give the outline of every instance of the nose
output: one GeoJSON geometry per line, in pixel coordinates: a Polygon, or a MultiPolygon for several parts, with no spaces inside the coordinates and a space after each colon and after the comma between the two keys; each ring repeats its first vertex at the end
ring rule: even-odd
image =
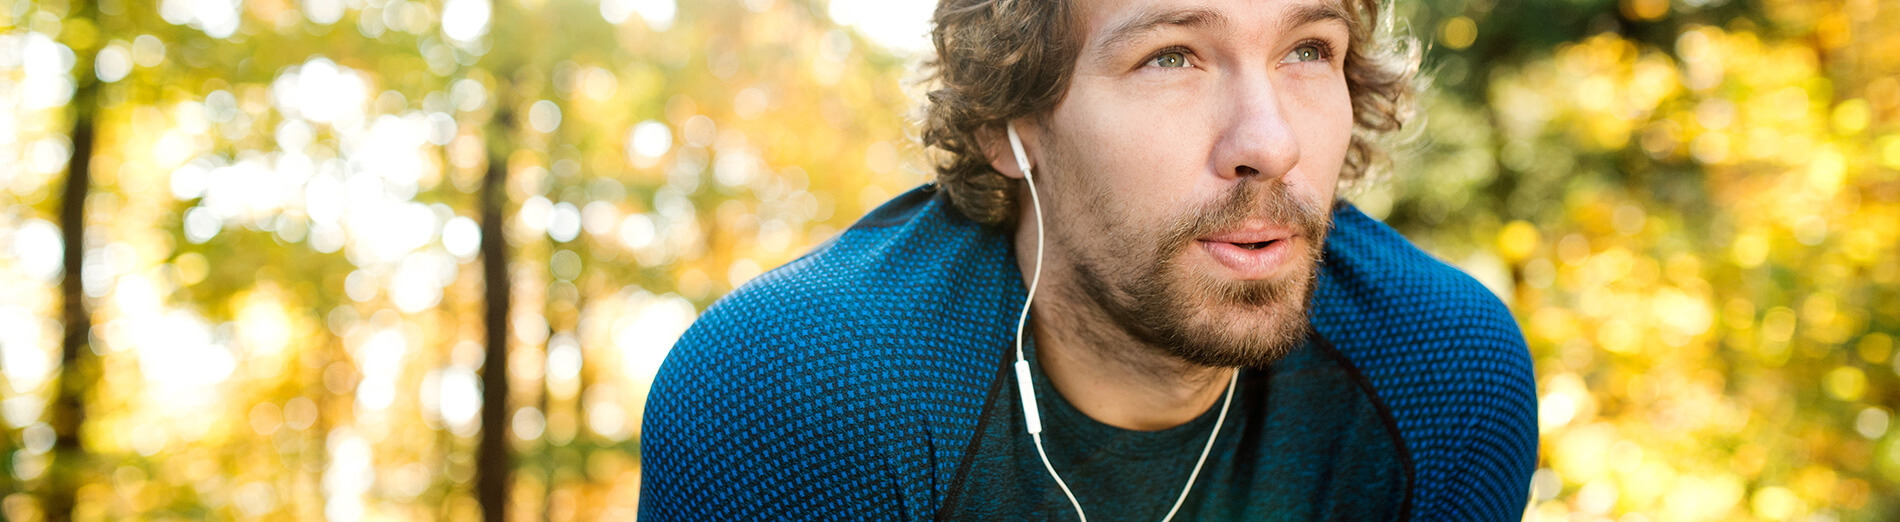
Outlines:
{"type": "Polygon", "coordinates": [[[1214,169],[1222,178],[1238,181],[1262,177],[1282,178],[1299,162],[1300,148],[1296,135],[1286,116],[1277,91],[1267,78],[1256,76],[1231,83],[1222,131],[1213,151],[1214,169]]]}

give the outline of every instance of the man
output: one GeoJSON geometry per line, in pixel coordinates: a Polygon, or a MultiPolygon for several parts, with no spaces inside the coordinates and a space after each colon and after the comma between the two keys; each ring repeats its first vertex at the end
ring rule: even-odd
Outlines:
{"type": "Polygon", "coordinates": [[[1403,124],[1418,54],[1382,31],[1377,0],[944,0],[934,16],[937,53],[923,140],[943,153],[938,182],[897,197],[815,251],[742,287],[708,309],[671,352],[656,382],[643,419],[643,519],[868,519],[1499,520],[1521,518],[1536,450],[1534,383],[1527,351],[1510,313],[1483,287],[1335,197],[1340,184],[1359,178],[1378,153],[1377,138],[1403,124]]]}

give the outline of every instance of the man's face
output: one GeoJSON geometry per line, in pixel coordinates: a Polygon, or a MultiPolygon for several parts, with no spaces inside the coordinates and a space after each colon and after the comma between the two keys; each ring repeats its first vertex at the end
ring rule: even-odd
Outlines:
{"type": "Polygon", "coordinates": [[[1050,235],[1047,274],[1136,338],[1190,362],[1208,366],[1266,366],[1304,340],[1305,306],[1311,293],[1337,182],[1353,130],[1353,114],[1342,65],[1350,34],[1341,12],[1328,0],[1079,0],[1076,10],[1084,39],[1069,90],[1052,113],[1029,126],[1041,151],[1036,174],[1050,235]]]}

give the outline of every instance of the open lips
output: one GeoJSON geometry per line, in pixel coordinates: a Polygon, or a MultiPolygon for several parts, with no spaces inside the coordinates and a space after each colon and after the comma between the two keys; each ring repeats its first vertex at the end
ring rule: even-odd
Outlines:
{"type": "Polygon", "coordinates": [[[1292,240],[1297,237],[1291,229],[1279,227],[1256,226],[1200,237],[1198,242],[1211,259],[1227,269],[1227,273],[1236,279],[1256,280],[1274,277],[1292,257],[1292,240]]]}
{"type": "Polygon", "coordinates": [[[1200,238],[1201,241],[1224,243],[1230,243],[1249,250],[1257,250],[1269,246],[1273,243],[1290,238],[1294,235],[1291,230],[1281,227],[1254,226],[1236,230],[1223,232],[1200,238]]]}

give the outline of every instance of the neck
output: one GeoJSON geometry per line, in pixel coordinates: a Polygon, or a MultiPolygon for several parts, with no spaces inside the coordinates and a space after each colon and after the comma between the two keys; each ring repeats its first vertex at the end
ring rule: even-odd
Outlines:
{"type": "MultiPolygon", "coordinates": [[[[1218,402],[1236,368],[1200,366],[1172,356],[1160,348],[1140,342],[1112,320],[1091,301],[1080,295],[1076,285],[1059,273],[1051,257],[1045,254],[1042,278],[1031,316],[1036,342],[1035,356],[1053,388],[1078,410],[1098,422],[1124,429],[1154,431],[1182,425],[1201,415],[1218,402]]],[[[1017,233],[1018,264],[1026,282],[1035,276],[1035,241],[1033,225],[1028,225],[1028,234],[1017,233]]]]}

